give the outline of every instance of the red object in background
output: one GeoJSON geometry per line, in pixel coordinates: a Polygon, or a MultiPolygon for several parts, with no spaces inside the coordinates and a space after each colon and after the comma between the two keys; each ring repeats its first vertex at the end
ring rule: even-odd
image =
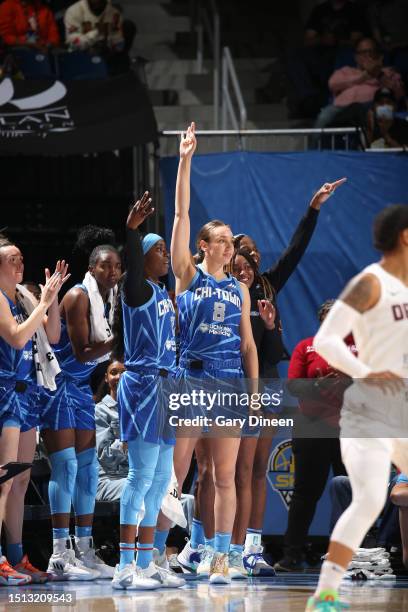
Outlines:
{"type": "MultiPolygon", "coordinates": [[[[309,379],[317,381],[326,376],[334,371],[332,367],[316,352],[313,346],[314,337],[308,337],[298,343],[294,350],[289,364],[288,375],[288,379],[309,379]]],[[[321,401],[312,399],[299,399],[299,408],[302,413],[308,416],[321,418],[333,426],[337,426],[343,399],[343,392],[332,393],[322,390],[320,393],[321,401]]],[[[354,343],[353,336],[349,335],[345,340],[346,344],[356,356],[357,353],[354,343]]],[[[335,384],[335,378],[333,378],[333,387],[335,384]]]]}
{"type": "Polygon", "coordinates": [[[59,32],[52,11],[39,0],[30,5],[25,5],[19,0],[5,0],[0,5],[0,34],[5,44],[10,46],[23,45],[30,43],[30,33],[33,34],[32,24],[35,20],[36,26],[35,35],[36,39],[35,44],[39,46],[58,46],[60,42],[59,32]]]}

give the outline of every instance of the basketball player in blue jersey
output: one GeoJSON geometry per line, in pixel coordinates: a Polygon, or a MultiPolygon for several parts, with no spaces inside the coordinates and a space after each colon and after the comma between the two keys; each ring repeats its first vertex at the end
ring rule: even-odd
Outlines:
{"type": "Polygon", "coordinates": [[[127,222],[127,258],[128,266],[121,291],[119,307],[115,312],[114,332],[119,344],[114,353],[117,358],[123,351],[126,370],[122,375],[118,387],[118,398],[121,439],[127,443],[129,463],[128,477],[121,498],[120,521],[120,563],[116,569],[112,584],[115,589],[137,590],[184,586],[185,581],[169,571],[154,564],[153,559],[154,534],[160,507],[170,481],[173,461],[174,431],[169,427],[164,396],[164,382],[174,374],[176,361],[175,322],[175,309],[166,289],[159,279],[167,274],[169,262],[165,243],[157,234],[148,234],[141,243],[137,228],[153,211],[148,192],[130,210],[127,222]],[[136,529],[144,501],[145,513],[139,527],[136,564],[134,560],[136,529]]]}
{"type": "Polygon", "coordinates": [[[108,308],[113,315],[114,290],[121,275],[121,259],[116,249],[109,245],[100,245],[92,251],[89,261],[89,274],[85,275],[84,283],[77,285],[67,292],[60,305],[62,324],[61,340],[55,349],[62,372],[57,378],[57,391],[49,394],[42,411],[41,420],[42,435],[48,452],[51,465],[51,475],[49,485],[49,494],[53,533],[53,553],[49,560],[48,571],[55,580],[92,580],[98,577],[111,579],[114,570],[95,555],[92,540],[92,526],[98,475],[98,465],[95,446],[95,407],[89,383],[90,375],[97,365],[98,360],[111,352],[113,338],[110,329],[108,308]],[[69,536],[71,501],[75,512],[76,557],[69,536]]]}
{"type": "MultiPolygon", "coordinates": [[[[171,248],[172,266],[175,275],[180,335],[180,365],[183,376],[206,379],[227,378],[239,378],[243,376],[242,363],[247,377],[256,380],[258,376],[258,360],[250,322],[250,299],[247,287],[223,271],[230,262],[234,252],[232,230],[221,221],[212,221],[203,226],[198,234],[197,247],[204,263],[194,266],[190,250],[190,222],[189,218],[191,161],[196,147],[195,126],[192,122],[180,144],[180,158],[176,188],[176,205],[171,248]]],[[[230,581],[228,570],[228,556],[236,506],[235,469],[240,441],[239,437],[214,437],[209,439],[215,489],[214,517],[215,525],[214,552],[212,556],[209,570],[211,583],[226,583],[230,581]]],[[[196,441],[194,438],[179,438],[177,444],[189,462],[196,441]]]]}
{"type": "MultiPolygon", "coordinates": [[[[24,302],[21,285],[24,271],[23,257],[20,250],[4,236],[0,236],[0,466],[15,461],[32,462],[34,456],[36,441],[36,428],[39,422],[36,398],[40,388],[37,383],[36,368],[34,361],[34,351],[38,349],[34,345],[33,338],[43,325],[49,341],[54,342],[58,341],[60,333],[60,322],[57,297],[59,289],[67,278],[64,262],[57,264],[56,271],[51,277],[46,269],[46,283],[41,289],[41,296],[37,305],[32,304],[32,312],[28,315],[24,302]]],[[[7,520],[7,557],[3,555],[0,545],[0,585],[9,586],[16,586],[32,582],[44,582],[47,578],[46,573],[36,569],[29,561],[27,555],[23,555],[22,542],[22,530],[24,510],[24,498],[31,472],[27,471],[0,485],[0,533],[3,521],[7,520]]]]}

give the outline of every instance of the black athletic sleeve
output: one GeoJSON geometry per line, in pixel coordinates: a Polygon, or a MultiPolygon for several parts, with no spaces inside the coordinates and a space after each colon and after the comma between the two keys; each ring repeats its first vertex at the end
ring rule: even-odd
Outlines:
{"type": "Polygon", "coordinates": [[[310,206],[298,225],[294,233],[288,246],[274,265],[261,275],[268,279],[277,294],[281,290],[297,266],[311,240],[317,222],[319,211],[310,206]]]}
{"type": "Polygon", "coordinates": [[[131,307],[138,307],[144,305],[152,296],[153,289],[145,279],[143,275],[144,258],[139,231],[127,228],[126,232],[127,270],[123,287],[124,298],[127,305],[131,307]]]}

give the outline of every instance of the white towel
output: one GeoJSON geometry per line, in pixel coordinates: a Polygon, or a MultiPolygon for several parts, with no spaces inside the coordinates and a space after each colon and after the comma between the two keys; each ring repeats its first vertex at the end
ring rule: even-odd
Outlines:
{"type": "MultiPolygon", "coordinates": [[[[43,325],[41,325],[34,334],[32,338],[33,357],[36,371],[37,385],[45,387],[50,390],[56,390],[55,377],[61,371],[57,360],[51,348],[43,325]]],[[[38,303],[32,294],[22,285],[17,285],[17,299],[28,316],[31,314],[38,303]]]]}
{"type": "MultiPolygon", "coordinates": [[[[117,286],[109,292],[107,303],[110,304],[108,319],[105,315],[105,304],[100,293],[96,280],[88,271],[83,280],[83,284],[87,290],[90,303],[90,342],[96,342],[105,341],[112,337],[112,332],[111,328],[113,323],[113,319],[116,293],[117,293],[117,286]]],[[[95,360],[99,363],[103,362],[109,359],[110,355],[107,354],[95,360]]]]}

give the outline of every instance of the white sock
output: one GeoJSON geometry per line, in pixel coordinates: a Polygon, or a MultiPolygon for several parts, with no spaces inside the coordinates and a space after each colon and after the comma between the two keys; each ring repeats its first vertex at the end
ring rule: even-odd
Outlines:
{"type": "Polygon", "coordinates": [[[67,546],[66,547],[67,542],[66,538],[61,538],[57,539],[53,539],[53,554],[60,554],[64,552],[66,550],[67,546]]]}
{"type": "Polygon", "coordinates": [[[338,590],[341,582],[346,571],[346,569],[335,563],[331,561],[325,560],[322,565],[319,580],[315,594],[316,597],[323,591],[328,590],[338,590]]]}
{"type": "Polygon", "coordinates": [[[80,552],[84,552],[88,550],[91,547],[92,543],[92,538],[88,536],[80,537],[75,536],[75,542],[77,547],[80,552]]]}
{"type": "Polygon", "coordinates": [[[244,549],[246,550],[250,548],[252,546],[257,546],[261,545],[261,541],[262,533],[259,529],[259,531],[255,530],[250,530],[246,533],[244,549]]]}

